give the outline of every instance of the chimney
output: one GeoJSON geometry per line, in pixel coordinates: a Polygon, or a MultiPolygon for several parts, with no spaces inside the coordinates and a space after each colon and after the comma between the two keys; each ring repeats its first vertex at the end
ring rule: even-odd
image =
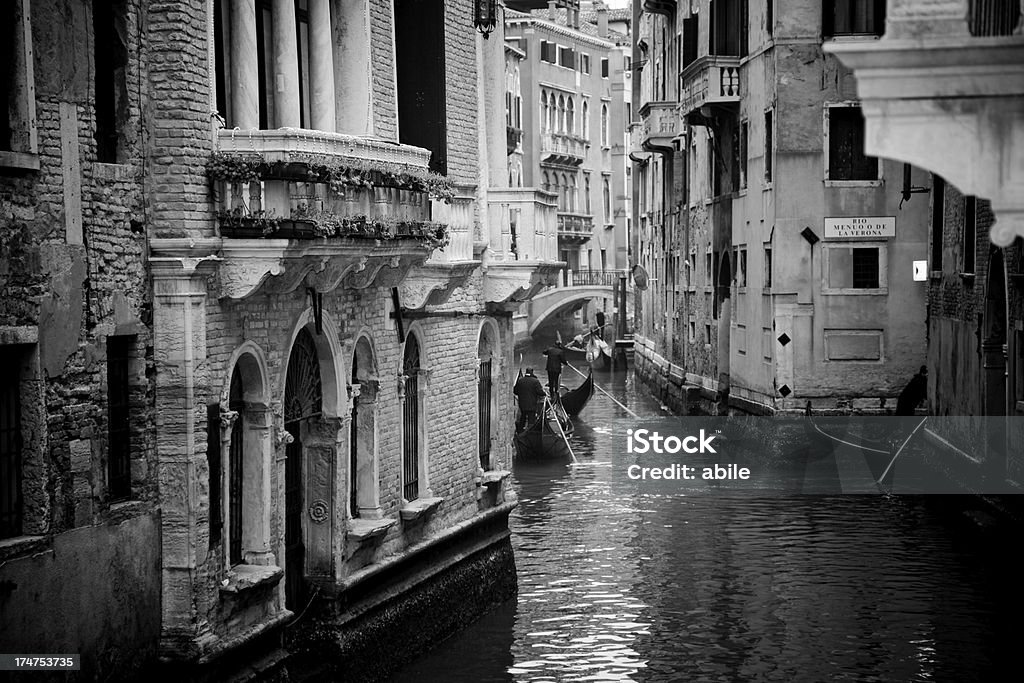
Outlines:
{"type": "Polygon", "coordinates": [[[603,39],[607,39],[609,35],[608,26],[608,14],[607,7],[603,2],[594,4],[597,14],[598,36],[603,39]]]}
{"type": "Polygon", "coordinates": [[[557,4],[557,0],[548,0],[548,19],[553,22],[556,21],[557,14],[557,10],[556,8],[557,4]]]}

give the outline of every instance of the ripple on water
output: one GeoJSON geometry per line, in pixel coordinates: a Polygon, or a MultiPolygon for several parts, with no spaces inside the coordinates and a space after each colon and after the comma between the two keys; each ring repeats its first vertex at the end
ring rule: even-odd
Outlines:
{"type": "MultiPolygon", "coordinates": [[[[517,601],[487,616],[404,672],[397,680],[557,682],[566,681],[694,681],[796,680],[916,681],[997,679],[998,666],[1019,650],[1017,621],[1024,598],[1003,548],[1016,543],[1017,532],[983,537],[960,525],[936,501],[862,496],[767,498],[659,495],[614,487],[609,420],[623,414],[598,393],[584,413],[580,432],[590,436],[575,449],[581,463],[573,466],[518,466],[513,471],[520,502],[511,519],[520,590],[517,601]]],[[[623,388],[621,380],[609,388],[641,414],[656,415],[659,406],[623,388]]]]}

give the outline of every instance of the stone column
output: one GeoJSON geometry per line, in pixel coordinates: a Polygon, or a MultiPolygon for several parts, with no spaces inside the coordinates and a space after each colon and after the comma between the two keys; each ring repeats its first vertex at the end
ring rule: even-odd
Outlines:
{"type": "Polygon", "coordinates": [[[370,4],[364,0],[340,0],[336,3],[337,13],[333,18],[334,39],[333,43],[334,61],[338,66],[334,74],[337,118],[335,131],[353,135],[369,135],[373,133],[373,112],[371,66],[372,37],[370,23],[370,4]]]}
{"type": "Polygon", "coordinates": [[[330,0],[309,0],[309,60],[310,76],[309,80],[311,116],[309,125],[312,129],[331,132],[336,132],[334,74],[330,0]]]}
{"type": "Polygon", "coordinates": [[[231,0],[231,90],[232,120],[230,126],[242,129],[259,128],[258,62],[255,0],[231,0]]]}
{"type": "Polygon", "coordinates": [[[273,27],[272,33],[275,77],[274,81],[276,126],[297,128],[301,126],[299,90],[298,56],[295,9],[293,0],[274,0],[272,9],[273,27]]]}

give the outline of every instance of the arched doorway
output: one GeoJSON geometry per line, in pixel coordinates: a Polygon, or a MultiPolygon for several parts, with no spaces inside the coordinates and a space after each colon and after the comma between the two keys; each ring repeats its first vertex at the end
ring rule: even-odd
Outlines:
{"type": "Polygon", "coordinates": [[[292,441],[287,445],[285,469],[285,524],[286,608],[293,609],[300,605],[305,595],[305,548],[303,532],[304,492],[303,463],[303,438],[308,429],[308,422],[322,415],[323,392],[316,344],[307,329],[303,327],[296,337],[289,357],[286,379],[284,409],[285,428],[292,437],[292,441]]]}

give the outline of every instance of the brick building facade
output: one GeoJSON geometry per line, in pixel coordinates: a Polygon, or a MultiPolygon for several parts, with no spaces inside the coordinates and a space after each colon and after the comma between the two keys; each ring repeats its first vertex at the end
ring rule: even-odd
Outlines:
{"type": "Polygon", "coordinates": [[[518,230],[519,251],[512,248],[509,208],[543,205],[543,195],[508,191],[502,113],[504,57],[501,29],[487,41],[474,30],[472,2],[177,0],[173,2],[31,3],[21,0],[6,18],[16,33],[5,82],[10,109],[3,148],[0,337],[4,358],[4,484],[16,469],[21,487],[5,489],[0,579],[5,651],[80,651],[89,676],[126,680],[158,658],[173,675],[221,679],[245,669],[265,673],[283,665],[290,647],[343,674],[369,665],[386,671],[499,599],[515,584],[506,519],[515,503],[507,482],[512,431],[512,312],[558,273],[553,212],[518,230]],[[378,639],[394,656],[378,658],[359,635],[410,617],[427,623],[415,641],[378,639]],[[49,592],[79,595],[65,634],[55,636],[49,592]],[[416,612],[423,602],[448,605],[443,614],[416,612]]]}

